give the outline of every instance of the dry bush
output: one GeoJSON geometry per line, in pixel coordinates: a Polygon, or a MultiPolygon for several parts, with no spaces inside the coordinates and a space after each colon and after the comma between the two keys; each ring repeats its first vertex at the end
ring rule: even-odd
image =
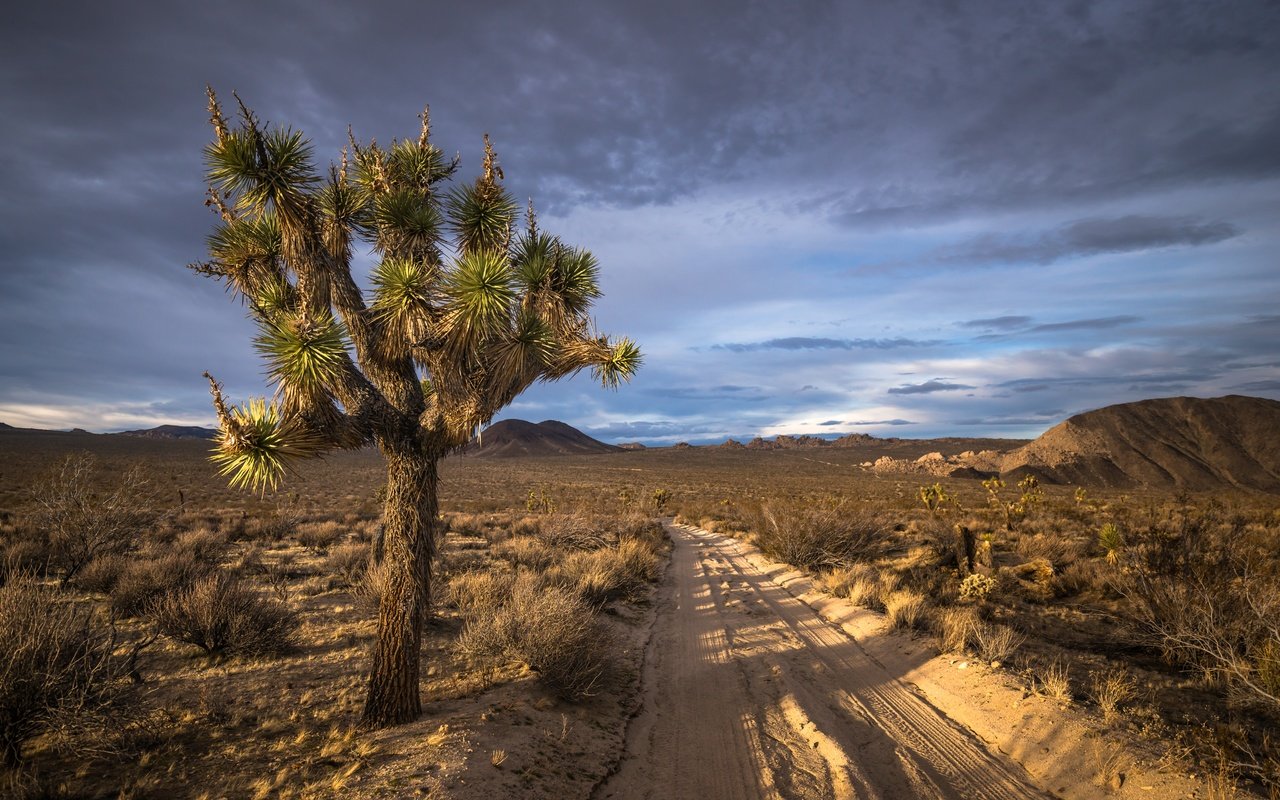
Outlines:
{"type": "Polygon", "coordinates": [[[1041,690],[1044,695],[1065,706],[1070,704],[1073,699],[1068,666],[1056,659],[1036,672],[1039,681],[1041,690]]]}
{"type": "Polygon", "coordinates": [[[649,545],[636,539],[623,540],[616,548],[606,548],[588,552],[576,552],[569,555],[555,572],[557,581],[577,592],[587,603],[597,606],[617,599],[638,597],[649,583],[657,577],[658,558],[649,545]]]}
{"type": "Polygon", "coordinates": [[[940,650],[945,653],[963,653],[973,641],[977,627],[981,624],[976,609],[961,606],[942,609],[937,615],[936,624],[940,650]]]}
{"type": "Polygon", "coordinates": [[[578,515],[556,514],[543,518],[537,537],[545,545],[559,552],[596,550],[606,545],[606,539],[599,527],[586,517],[578,515]]]}
{"type": "Polygon", "coordinates": [[[167,593],[187,587],[195,580],[208,574],[214,569],[210,563],[199,561],[192,552],[176,549],[151,557],[129,562],[117,578],[109,593],[109,603],[112,614],[118,617],[137,617],[145,613],[151,604],[167,593]]]}
{"type": "Polygon", "coordinates": [[[898,589],[887,594],[884,598],[885,613],[891,629],[913,629],[918,627],[925,621],[928,605],[924,595],[909,589],[898,589]]]}
{"type": "Polygon", "coordinates": [[[1020,536],[1015,543],[1014,550],[1028,561],[1042,559],[1057,567],[1063,568],[1085,556],[1088,547],[1087,543],[1062,534],[1057,535],[1039,532],[1038,533],[1020,536]]]}
{"type": "Polygon", "coordinates": [[[847,598],[852,604],[873,609],[882,607],[880,600],[883,585],[879,570],[866,563],[860,563],[847,567],[837,568],[827,575],[825,581],[828,591],[837,596],[847,598]]]}
{"type": "Polygon", "coordinates": [[[8,575],[21,573],[26,574],[45,575],[49,567],[49,549],[47,543],[39,540],[27,531],[22,537],[12,539],[0,554],[0,586],[4,583],[8,575]]]}
{"type": "Polygon", "coordinates": [[[456,606],[465,618],[490,615],[506,602],[511,595],[515,577],[512,573],[500,573],[489,571],[474,571],[457,574],[448,581],[447,601],[456,606]]]}
{"type": "Polygon", "coordinates": [[[479,606],[469,614],[457,647],[472,657],[521,660],[538,673],[541,681],[559,697],[574,701],[594,694],[606,676],[613,645],[609,630],[595,618],[590,607],[572,591],[546,583],[533,573],[521,572],[513,582],[509,599],[490,614],[481,613],[479,606]]]}
{"type": "MultiPolygon", "coordinates": [[[[385,591],[391,574],[391,565],[386,560],[378,561],[371,559],[355,584],[351,586],[352,595],[366,608],[376,610],[385,591]]],[[[438,580],[432,582],[433,594],[437,586],[444,581],[438,580]]]]}
{"type": "Polygon", "coordinates": [[[758,546],[770,557],[812,572],[872,559],[884,549],[890,528],[879,515],[843,502],[831,503],[775,503],[762,507],[754,526],[758,546]]]}
{"type": "Polygon", "coordinates": [[[353,586],[357,584],[369,566],[371,555],[371,547],[368,543],[351,542],[344,544],[338,545],[330,550],[323,566],[325,572],[337,577],[343,586],[353,586]]]}
{"type": "Polygon", "coordinates": [[[493,551],[494,555],[510,562],[513,566],[526,568],[539,572],[545,571],[559,560],[561,554],[545,543],[541,538],[525,537],[514,537],[494,546],[493,551]]]}
{"type": "Polygon", "coordinates": [[[111,677],[111,639],[92,614],[78,609],[31,575],[18,573],[0,588],[0,759],[11,768],[19,763],[23,744],[61,714],[87,713],[100,702],[111,677]]]}
{"type": "Polygon", "coordinates": [[[297,527],[297,538],[300,545],[307,549],[319,554],[327,553],[329,549],[335,545],[345,532],[345,526],[338,522],[330,520],[328,521],[307,523],[297,527]]]}
{"type": "Polygon", "coordinates": [[[155,604],[151,613],[160,632],[174,639],[197,646],[209,655],[271,655],[288,651],[295,646],[299,619],[284,604],[270,600],[244,585],[232,573],[222,572],[201,578],[185,588],[169,593],[155,604]]]}
{"type": "Polygon", "coordinates": [[[102,479],[93,456],[86,454],[68,456],[53,471],[37,481],[31,492],[35,505],[34,524],[47,535],[50,564],[61,572],[63,585],[68,584],[78,571],[99,555],[127,552],[135,547],[142,532],[158,518],[159,514],[154,508],[154,492],[138,467],[127,470],[108,488],[99,487],[102,479]]]}
{"type": "Polygon", "coordinates": [[[130,563],[128,557],[120,554],[107,554],[96,557],[80,570],[74,579],[74,584],[81,589],[88,592],[102,594],[109,594],[115,586],[121,576],[130,563]]]}
{"type": "Polygon", "coordinates": [[[1007,626],[995,624],[980,623],[973,629],[973,642],[980,658],[989,662],[1006,663],[1025,641],[1025,637],[1007,626]]]}
{"type": "Polygon", "coordinates": [[[652,552],[658,552],[666,544],[667,534],[661,522],[651,518],[635,514],[619,517],[615,522],[616,535],[619,542],[630,540],[644,542],[652,552]]]}
{"type": "Polygon", "coordinates": [[[1129,601],[1128,610],[1141,641],[1159,648],[1167,660],[1221,680],[1243,700],[1280,711],[1280,566],[1274,556],[1274,531],[1247,527],[1241,519],[1221,520],[1216,514],[1186,509],[1182,517],[1137,533],[1125,548],[1126,568],[1115,572],[1114,587],[1129,601]]]}
{"type": "Polygon", "coordinates": [[[227,548],[227,535],[208,527],[203,527],[180,534],[173,545],[176,550],[188,552],[199,562],[213,565],[220,562],[227,548]]]}
{"type": "Polygon", "coordinates": [[[1090,696],[1098,704],[1106,724],[1112,724],[1118,717],[1122,706],[1135,698],[1138,684],[1129,672],[1121,668],[1115,668],[1094,674],[1090,686],[1090,696]]]}

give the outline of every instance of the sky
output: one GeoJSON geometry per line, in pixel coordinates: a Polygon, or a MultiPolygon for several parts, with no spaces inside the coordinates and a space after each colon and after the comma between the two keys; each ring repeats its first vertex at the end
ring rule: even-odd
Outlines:
{"type": "Polygon", "coordinates": [[[461,156],[464,180],[479,172],[482,133],[491,134],[512,193],[536,201],[541,227],[594,252],[603,266],[595,317],[602,331],[639,340],[646,360],[633,382],[605,392],[587,376],[531,388],[498,418],[560,419],[609,442],[711,442],[780,434],[1033,437],[1075,412],[1152,397],[1243,394],[1280,399],[1280,5],[1267,1],[977,2],[424,2],[48,3],[15,5],[0,37],[0,421],[20,427],[114,431],[164,424],[215,424],[202,371],[212,371],[236,400],[269,392],[243,307],[184,265],[200,260],[215,217],[204,207],[201,148],[211,138],[204,87],[237,94],[265,120],[304,131],[322,166],[338,157],[350,124],[359,140],[416,136],[422,105],[430,103],[435,143],[461,156]]]}

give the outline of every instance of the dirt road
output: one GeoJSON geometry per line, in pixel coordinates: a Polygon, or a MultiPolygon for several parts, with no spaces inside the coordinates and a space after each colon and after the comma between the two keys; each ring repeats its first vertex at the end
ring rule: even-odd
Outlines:
{"type": "Polygon", "coordinates": [[[1019,765],[990,750],[877,662],[851,637],[822,618],[751,564],[735,540],[685,527],[670,526],[674,547],[645,664],[643,704],[627,733],[627,750],[616,774],[597,790],[597,799],[688,798],[711,800],[770,798],[949,798],[978,799],[1046,798],[1019,765]]]}

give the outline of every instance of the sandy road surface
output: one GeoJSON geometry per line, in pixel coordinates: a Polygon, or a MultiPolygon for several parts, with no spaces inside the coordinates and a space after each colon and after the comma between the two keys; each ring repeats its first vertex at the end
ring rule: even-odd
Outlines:
{"type": "Polygon", "coordinates": [[[1019,765],[986,749],[971,733],[948,718],[872,658],[847,634],[825,621],[751,564],[734,540],[683,526],[670,526],[675,551],[658,599],[660,605],[646,660],[642,705],[627,734],[627,750],[616,774],[598,789],[596,798],[694,798],[701,800],[772,798],[962,798],[966,800],[1045,797],[1019,765]]]}

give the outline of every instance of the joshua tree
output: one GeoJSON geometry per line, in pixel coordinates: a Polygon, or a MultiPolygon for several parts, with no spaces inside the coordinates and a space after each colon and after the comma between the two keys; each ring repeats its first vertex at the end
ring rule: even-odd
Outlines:
{"type": "Polygon", "coordinates": [[[429,141],[429,113],[422,112],[420,135],[389,145],[351,143],[323,178],[313,167],[310,144],[299,131],[265,125],[240,101],[238,124],[230,126],[212,90],[208,91],[214,139],[205,149],[210,205],[221,219],[208,241],[210,260],[192,265],[193,271],[222,280],[233,295],[243,299],[260,330],[255,342],[275,387],[274,395],[229,408],[218,382],[206,372],[221,427],[214,457],[233,485],[259,491],[274,488],[293,462],[335,450],[377,445],[385,459],[384,556],[389,576],[379,603],[378,628],[362,721],[371,728],[400,724],[418,716],[421,627],[430,597],[437,513],[438,460],[468,442],[477,430],[534,382],[556,380],[589,367],[606,388],[632,376],[642,357],[631,339],[612,340],[596,331],[588,310],[599,293],[595,257],[539,230],[530,204],[525,231],[513,233],[517,210],[486,134],[482,175],[473,182],[442,191],[459,166],[429,141]],[[367,297],[352,278],[352,251],[360,241],[371,245],[375,258],[367,297]]]}

